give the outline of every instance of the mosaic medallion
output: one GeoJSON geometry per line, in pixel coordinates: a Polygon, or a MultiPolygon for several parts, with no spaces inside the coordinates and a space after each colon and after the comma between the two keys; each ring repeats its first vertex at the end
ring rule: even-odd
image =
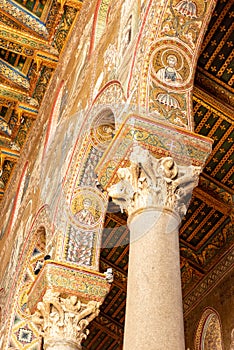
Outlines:
{"type": "Polygon", "coordinates": [[[192,71],[190,67],[192,66],[191,61],[190,55],[186,47],[179,46],[175,46],[175,42],[168,40],[164,44],[160,41],[157,48],[154,51],[151,58],[151,72],[153,80],[162,86],[170,88],[172,90],[178,90],[178,88],[186,88],[191,81],[192,75],[192,71]],[[186,50],[188,53],[187,55],[186,50]]]}
{"type": "Polygon", "coordinates": [[[33,333],[31,330],[24,328],[20,328],[17,334],[17,336],[18,340],[22,343],[31,343],[32,339],[33,333]]]}
{"type": "Polygon", "coordinates": [[[104,205],[105,199],[101,197],[99,192],[97,190],[90,188],[84,188],[86,187],[76,190],[75,194],[71,201],[70,208],[70,212],[72,217],[72,221],[78,226],[82,228],[89,228],[94,227],[98,225],[102,222],[105,211],[104,205]]]}

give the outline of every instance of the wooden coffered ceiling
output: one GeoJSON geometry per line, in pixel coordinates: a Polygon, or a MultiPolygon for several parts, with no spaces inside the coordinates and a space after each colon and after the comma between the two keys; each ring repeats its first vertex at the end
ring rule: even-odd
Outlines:
{"type": "MultiPolygon", "coordinates": [[[[234,162],[233,147],[234,134],[233,53],[233,21],[234,13],[233,2],[228,0],[218,0],[202,46],[195,79],[194,106],[195,132],[209,137],[214,140],[213,150],[200,177],[199,185],[194,191],[187,214],[182,223],[180,230],[181,268],[183,293],[185,298],[212,270],[229,252],[234,245],[233,208],[234,184],[234,162]]],[[[79,14],[83,2],[78,0],[69,1],[62,5],[55,0],[23,1],[0,0],[0,158],[1,174],[0,181],[0,198],[3,198],[12,172],[38,113],[42,99],[64,46],[69,37],[69,32],[75,19],[79,14]],[[16,16],[16,9],[20,15],[16,16]]],[[[97,350],[120,350],[122,347],[125,313],[129,243],[129,232],[127,228],[125,215],[118,213],[107,213],[101,255],[101,271],[105,271],[108,266],[113,268],[115,277],[111,290],[102,307],[100,315],[90,326],[90,334],[84,344],[84,349],[97,350]]]]}

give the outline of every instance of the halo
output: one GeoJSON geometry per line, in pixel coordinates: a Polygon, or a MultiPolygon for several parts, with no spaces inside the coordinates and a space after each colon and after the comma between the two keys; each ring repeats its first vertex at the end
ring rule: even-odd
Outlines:
{"type": "Polygon", "coordinates": [[[167,57],[170,55],[172,55],[176,57],[177,58],[176,71],[180,71],[182,69],[183,65],[183,59],[182,55],[178,52],[174,51],[171,50],[173,49],[168,49],[164,51],[161,57],[162,64],[163,64],[165,68],[167,65],[167,57]],[[179,65],[180,61],[181,63],[179,67],[179,65]]]}
{"type": "Polygon", "coordinates": [[[103,219],[103,214],[105,211],[105,206],[103,203],[102,199],[104,199],[103,195],[99,194],[99,190],[94,189],[90,187],[83,187],[75,191],[70,203],[69,202],[66,209],[69,220],[77,227],[81,228],[85,230],[91,230],[89,229],[99,226],[103,219]],[[93,217],[93,222],[87,223],[88,222],[83,222],[76,218],[76,214],[84,209],[84,203],[89,201],[90,206],[88,210],[93,217]]]}

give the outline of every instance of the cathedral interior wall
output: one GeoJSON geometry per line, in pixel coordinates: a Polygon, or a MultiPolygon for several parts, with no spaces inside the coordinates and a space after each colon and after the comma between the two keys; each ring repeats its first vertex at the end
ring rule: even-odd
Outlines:
{"type": "Polygon", "coordinates": [[[220,338],[216,329],[210,340],[210,345],[209,349],[224,349],[231,350],[233,345],[233,339],[231,335],[233,330],[234,320],[233,306],[234,304],[234,285],[233,287],[234,272],[232,270],[224,276],[220,282],[205,295],[196,307],[191,310],[189,314],[185,318],[185,336],[187,349],[196,350],[200,350],[199,344],[204,336],[204,325],[209,313],[215,312],[219,319],[221,327],[221,340],[222,348],[218,344],[220,338]]]}

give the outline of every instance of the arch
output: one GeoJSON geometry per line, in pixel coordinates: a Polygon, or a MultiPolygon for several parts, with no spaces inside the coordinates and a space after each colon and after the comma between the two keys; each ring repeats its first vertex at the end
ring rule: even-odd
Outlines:
{"type": "Polygon", "coordinates": [[[90,50],[89,55],[91,55],[93,51],[96,47],[99,41],[105,30],[106,25],[108,16],[108,12],[110,1],[111,0],[99,0],[97,3],[94,19],[93,23],[92,34],[90,50]]]}
{"type": "Polygon", "coordinates": [[[53,221],[55,227],[61,227],[60,221],[63,214],[67,219],[62,235],[61,239],[64,243],[57,256],[61,255],[66,260],[81,266],[91,269],[97,269],[99,265],[99,243],[102,230],[102,226],[107,205],[107,198],[96,186],[96,175],[94,170],[106,147],[114,135],[116,120],[116,115],[120,113],[120,106],[124,109],[125,98],[120,83],[116,81],[111,81],[100,90],[86,116],[83,120],[83,130],[89,130],[81,140],[81,132],[78,133],[80,141],[78,145],[76,138],[74,147],[64,170],[64,175],[63,190],[66,195],[66,206],[63,205],[63,200],[62,196],[57,206],[53,221]],[[85,208],[86,214],[83,216],[85,208]],[[72,168],[69,164],[73,164],[72,168]]]}
{"type": "Polygon", "coordinates": [[[66,96],[63,95],[64,89],[64,81],[62,80],[57,90],[57,92],[55,96],[55,100],[54,100],[49,119],[47,129],[44,146],[43,157],[43,159],[51,142],[57,126],[59,121],[61,112],[61,108],[65,102],[66,96]]]}
{"type": "Polygon", "coordinates": [[[6,304],[3,311],[6,322],[6,327],[8,330],[8,334],[5,333],[4,342],[4,346],[12,345],[16,348],[23,348],[27,345],[40,347],[41,339],[35,326],[31,323],[27,309],[27,294],[36,277],[36,270],[41,268],[44,262],[44,258],[47,253],[47,242],[48,240],[47,233],[50,229],[48,222],[46,209],[44,206],[38,213],[37,217],[25,240],[26,241],[23,247],[21,254],[19,253],[16,273],[12,279],[14,279],[6,304]],[[11,314],[10,318],[6,317],[11,314]]]}
{"type": "Polygon", "coordinates": [[[111,141],[114,135],[115,131],[115,116],[113,110],[108,106],[101,109],[101,110],[93,119],[91,127],[91,137],[92,143],[94,147],[98,147],[101,150],[105,150],[105,149],[111,141]]]}
{"type": "Polygon", "coordinates": [[[14,304],[11,313],[17,321],[13,323],[9,337],[10,344],[11,344],[17,348],[23,348],[27,345],[34,346],[40,345],[41,341],[38,331],[31,322],[28,316],[29,316],[27,308],[27,298],[28,292],[35,279],[37,275],[36,270],[39,272],[44,262],[44,258],[46,251],[46,228],[42,225],[37,228],[37,229],[33,236],[29,248],[28,246],[26,261],[21,272],[19,280],[17,285],[16,292],[16,296],[14,304]]]}
{"type": "Polygon", "coordinates": [[[115,126],[117,129],[122,122],[123,113],[125,112],[125,106],[127,101],[124,92],[123,88],[121,84],[118,80],[112,80],[105,84],[98,93],[93,102],[88,114],[88,122],[92,124],[96,116],[103,111],[109,108],[113,112],[115,119],[115,126]]]}
{"type": "Polygon", "coordinates": [[[218,350],[223,350],[222,332],[221,328],[221,324],[219,315],[216,310],[215,310],[211,308],[207,308],[203,313],[199,322],[197,328],[195,339],[195,350],[211,350],[209,349],[218,350]]]}
{"type": "Polygon", "coordinates": [[[19,183],[16,196],[15,202],[13,210],[12,219],[9,230],[14,227],[15,222],[17,218],[18,213],[24,196],[27,189],[29,180],[28,165],[28,161],[27,161],[24,166],[23,170],[19,183]]]}
{"type": "Polygon", "coordinates": [[[21,204],[27,188],[29,179],[28,168],[28,161],[27,161],[24,166],[18,185],[16,193],[16,196],[12,197],[12,198],[9,205],[8,204],[8,209],[7,213],[5,217],[5,223],[0,233],[0,239],[2,239],[5,233],[9,234],[14,226],[20,207],[21,204]]]}
{"type": "Polygon", "coordinates": [[[138,33],[140,17],[140,2],[137,0],[130,0],[124,2],[121,9],[120,30],[118,41],[119,41],[118,46],[121,53],[121,57],[123,57],[131,43],[135,40],[134,39],[138,33]]]}

